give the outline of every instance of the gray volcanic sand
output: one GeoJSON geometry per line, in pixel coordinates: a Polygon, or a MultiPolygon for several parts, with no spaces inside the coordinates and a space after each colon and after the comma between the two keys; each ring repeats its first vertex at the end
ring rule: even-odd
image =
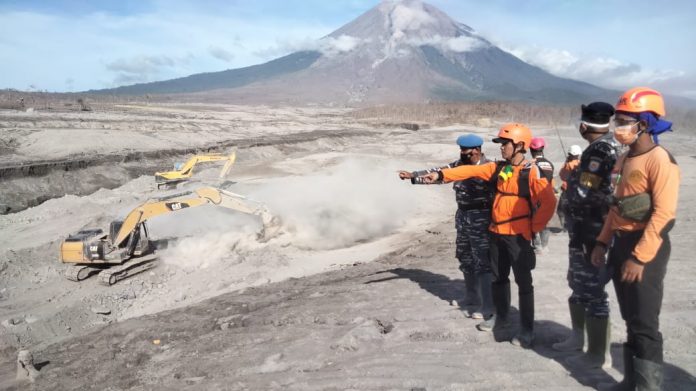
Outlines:
{"type": "MultiPolygon", "coordinates": [[[[204,166],[196,174],[197,180],[170,191],[157,190],[152,175],[123,176],[112,186],[82,195],[66,195],[0,218],[0,389],[22,389],[26,386],[14,380],[17,349],[31,349],[41,373],[33,388],[46,389],[587,389],[621,375],[620,345],[626,336],[610,286],[614,367],[606,372],[570,367],[563,362],[570,355],[549,349],[569,331],[567,308],[567,234],[553,233],[548,251],[539,257],[534,275],[536,298],[536,344],[533,350],[518,349],[506,341],[510,336],[478,332],[456,305],[465,287],[454,256],[454,196],[450,186],[413,186],[396,178],[398,169],[421,169],[448,163],[457,158],[456,135],[476,131],[487,141],[483,151],[497,159],[500,152],[490,141],[497,129],[462,125],[413,132],[352,121],[340,110],[193,106],[129,107],[120,112],[91,113],[90,127],[80,129],[78,114],[43,113],[23,114],[0,112],[2,139],[13,138],[12,150],[2,155],[2,162],[74,158],[76,151],[107,156],[133,151],[158,150],[274,135],[280,140],[273,145],[249,146],[238,150],[238,161],[222,187],[265,204],[283,221],[281,234],[265,243],[255,240],[261,225],[255,217],[207,206],[155,218],[148,224],[153,238],[179,238],[160,254],[158,267],[107,288],[92,278],[78,284],[64,279],[57,255],[59,244],[67,235],[85,227],[103,227],[147,199],[214,183],[220,165],[204,166]],[[321,130],[346,134],[340,138],[310,136],[302,142],[303,133],[321,130]],[[230,131],[236,117],[244,124],[230,131]]],[[[692,138],[682,132],[663,136],[664,145],[673,152],[683,170],[678,222],[671,235],[673,248],[666,280],[661,326],[665,341],[666,389],[688,389],[695,385],[696,293],[689,241],[694,235],[694,202],[689,196],[694,186],[692,138]]],[[[553,129],[536,125],[535,132],[547,138],[549,156],[559,169],[564,157],[553,129]]],[[[585,145],[571,128],[563,128],[564,145],[585,145]]],[[[74,174],[107,173],[111,170],[99,166],[74,174]]],[[[179,156],[156,164],[186,160],[179,156]]]]}

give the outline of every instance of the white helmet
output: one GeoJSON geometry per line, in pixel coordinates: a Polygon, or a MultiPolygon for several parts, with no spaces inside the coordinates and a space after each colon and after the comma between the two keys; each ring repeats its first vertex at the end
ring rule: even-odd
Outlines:
{"type": "Polygon", "coordinates": [[[582,153],[582,148],[578,145],[571,145],[568,150],[568,154],[572,156],[580,156],[582,153]]]}

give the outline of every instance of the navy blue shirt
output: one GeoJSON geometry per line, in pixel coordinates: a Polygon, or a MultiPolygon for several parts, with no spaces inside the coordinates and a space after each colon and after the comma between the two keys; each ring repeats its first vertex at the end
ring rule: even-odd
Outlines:
{"type": "Polygon", "coordinates": [[[609,198],[613,193],[613,187],[611,179],[612,170],[619,156],[621,146],[614,139],[612,133],[607,133],[593,142],[583,151],[578,168],[569,176],[567,189],[565,194],[568,202],[568,212],[573,219],[593,223],[603,223],[609,208],[609,198]]]}

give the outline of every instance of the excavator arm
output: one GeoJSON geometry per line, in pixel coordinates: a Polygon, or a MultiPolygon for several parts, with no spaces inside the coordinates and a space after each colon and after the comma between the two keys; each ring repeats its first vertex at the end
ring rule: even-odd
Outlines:
{"type": "Polygon", "coordinates": [[[270,215],[266,208],[259,204],[249,201],[243,196],[220,189],[209,187],[204,187],[199,189],[149,201],[131,211],[124,220],[118,232],[114,237],[112,243],[113,247],[120,247],[138,227],[142,223],[153,217],[193,207],[209,204],[215,205],[247,214],[260,216],[264,225],[265,231],[278,225],[277,219],[270,215]]]}
{"type": "Polygon", "coordinates": [[[118,220],[112,222],[108,234],[101,229],[87,229],[70,236],[61,244],[60,251],[61,262],[72,265],[65,270],[65,277],[73,281],[81,281],[97,273],[101,284],[112,285],[123,279],[150,269],[155,266],[156,254],[156,246],[149,240],[146,222],[153,217],[193,207],[210,204],[245,213],[258,216],[262,219],[263,229],[258,236],[258,240],[265,241],[276,235],[280,227],[279,220],[272,216],[263,205],[251,201],[240,195],[211,187],[204,187],[196,190],[150,200],[132,210],[122,221],[118,220]]]}
{"type": "Polygon", "coordinates": [[[110,234],[105,235],[101,229],[90,229],[81,231],[74,235],[69,236],[61,245],[61,261],[65,263],[91,263],[120,264],[132,257],[154,252],[148,241],[148,234],[145,224],[151,218],[193,207],[210,204],[215,205],[247,214],[259,216],[263,224],[263,230],[258,236],[259,241],[266,241],[277,234],[280,227],[279,220],[271,215],[263,205],[248,200],[243,196],[223,190],[211,187],[205,187],[195,190],[150,200],[135,208],[121,221],[114,221],[111,225],[110,234]]]}
{"type": "Polygon", "coordinates": [[[230,170],[236,159],[236,151],[233,150],[229,155],[225,155],[217,153],[196,155],[190,158],[179,168],[172,171],[160,172],[156,172],[155,175],[156,182],[161,185],[169,183],[184,181],[192,177],[195,166],[199,163],[226,161],[219,175],[220,179],[224,178],[230,170]]]}

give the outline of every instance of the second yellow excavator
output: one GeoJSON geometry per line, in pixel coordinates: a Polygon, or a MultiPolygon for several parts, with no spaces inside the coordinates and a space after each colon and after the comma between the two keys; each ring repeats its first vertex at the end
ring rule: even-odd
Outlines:
{"type": "Polygon", "coordinates": [[[155,179],[158,189],[169,189],[176,188],[177,185],[188,180],[192,177],[195,166],[199,163],[226,161],[219,175],[219,179],[223,179],[227,174],[236,160],[236,151],[233,150],[229,155],[224,155],[219,153],[205,154],[198,154],[188,159],[185,163],[175,165],[175,171],[155,172],[155,179]]]}
{"type": "Polygon", "coordinates": [[[65,274],[69,280],[78,281],[84,280],[94,274],[99,273],[100,282],[106,285],[113,285],[118,281],[151,268],[155,266],[157,243],[150,240],[146,221],[153,217],[193,207],[210,204],[261,217],[263,229],[258,236],[259,241],[265,241],[276,235],[280,227],[280,221],[271,215],[264,206],[248,200],[243,196],[225,190],[209,187],[205,187],[196,190],[150,200],[135,208],[122,220],[111,221],[108,234],[101,229],[86,229],[69,236],[60,246],[60,261],[70,265],[65,274]]]}

